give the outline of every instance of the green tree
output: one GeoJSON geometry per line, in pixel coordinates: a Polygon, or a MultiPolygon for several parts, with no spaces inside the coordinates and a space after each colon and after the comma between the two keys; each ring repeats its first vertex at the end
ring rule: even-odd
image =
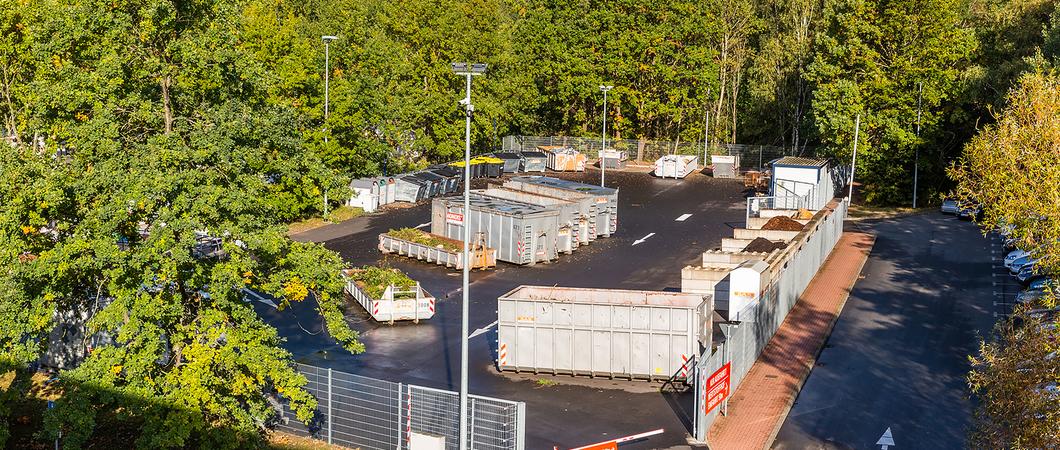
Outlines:
{"type": "Polygon", "coordinates": [[[319,246],[289,241],[279,221],[300,214],[333,175],[313,154],[305,152],[291,107],[269,99],[271,76],[247,54],[240,40],[242,2],[203,0],[188,2],[159,1],[48,0],[40,2],[41,20],[25,26],[34,75],[18,88],[30,93],[15,109],[20,129],[41,130],[41,145],[0,145],[0,262],[6,269],[0,275],[0,359],[6,367],[24,367],[57,343],[48,340],[57,312],[96,311],[89,323],[90,334],[114,341],[95,348],[76,367],[62,372],[63,398],[46,419],[52,437],[61,430],[68,446],[77,447],[92,435],[98,416],[114,411],[142,426],[138,447],[224,447],[252,445],[273,412],[264,394],[275,391],[288,398],[301,420],[309,420],[315,405],[275,331],[255,314],[245,294],[247,288],[273,295],[283,307],[300,301],[315,301],[331,335],[353,353],[364,349],[343,318],[339,256],[319,246]]]}
{"type": "Polygon", "coordinates": [[[970,30],[962,26],[959,10],[961,3],[956,0],[910,1],[838,0],[829,4],[826,10],[826,26],[817,34],[816,53],[807,77],[815,84],[813,112],[822,144],[834,155],[848,160],[853,147],[855,116],[861,114],[861,138],[858,173],[865,186],[866,199],[873,203],[899,203],[912,196],[912,173],[915,147],[922,143],[915,135],[919,88],[923,85],[921,127],[929,132],[939,123],[938,106],[955,92],[959,66],[967,59],[974,46],[974,40],[970,30]]]}

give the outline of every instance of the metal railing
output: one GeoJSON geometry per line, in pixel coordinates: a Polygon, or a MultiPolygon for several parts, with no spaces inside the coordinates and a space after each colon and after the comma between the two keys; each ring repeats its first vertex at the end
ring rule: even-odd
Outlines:
{"type": "MultiPolygon", "coordinates": [[[[277,424],[276,430],[323,441],[330,444],[353,448],[386,450],[407,449],[414,434],[444,438],[446,449],[459,449],[459,393],[414,385],[391,382],[299,363],[296,368],[309,380],[306,389],[319,400],[315,419],[309,424],[300,423],[284,401],[277,424]]],[[[469,419],[468,436],[471,448],[493,450],[523,450],[525,446],[525,404],[500,399],[469,395],[468,414],[469,419]]]]}
{"type": "MultiPolygon", "coordinates": [[[[702,164],[709,165],[709,155],[719,155],[740,156],[740,170],[762,168],[770,161],[785,156],[812,156],[816,153],[814,148],[789,148],[766,145],[714,144],[705,147],[702,141],[687,141],[681,142],[632,139],[608,139],[608,150],[625,151],[631,161],[652,162],[665,155],[697,155],[702,164]]],[[[573,148],[584,154],[591,160],[598,159],[601,144],[600,137],[588,138],[564,136],[505,136],[502,141],[502,148],[504,152],[523,151],[534,151],[539,146],[563,146],[573,148]]]]}

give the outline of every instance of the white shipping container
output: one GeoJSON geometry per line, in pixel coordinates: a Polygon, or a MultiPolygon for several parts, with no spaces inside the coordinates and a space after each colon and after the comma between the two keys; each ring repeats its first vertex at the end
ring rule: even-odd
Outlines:
{"type": "Polygon", "coordinates": [[[712,329],[712,296],[691,293],[535,286],[520,286],[498,298],[498,369],[503,370],[657,380],[686,377],[692,371],[686,362],[710,344],[712,329]]]}
{"type": "Polygon", "coordinates": [[[666,155],[655,161],[655,167],[654,174],[659,177],[666,178],[685,178],[698,168],[698,157],[694,155],[666,155]]]}
{"type": "Polygon", "coordinates": [[[349,276],[359,269],[348,269],[343,271],[343,275],[346,281],[346,292],[367,311],[375,321],[391,323],[402,320],[411,320],[417,323],[422,319],[431,319],[435,313],[435,298],[431,296],[417,282],[414,288],[405,290],[394,286],[388,286],[380,298],[372,298],[349,276]]]}

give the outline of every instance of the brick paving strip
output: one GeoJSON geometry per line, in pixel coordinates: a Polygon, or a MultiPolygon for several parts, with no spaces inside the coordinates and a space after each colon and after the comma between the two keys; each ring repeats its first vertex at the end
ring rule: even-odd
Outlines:
{"type": "Polygon", "coordinates": [[[711,448],[718,450],[747,449],[758,450],[770,447],[832,330],[875,242],[875,236],[867,233],[846,230],[823,265],[728,402],[728,416],[718,417],[707,435],[711,448]],[[818,327],[805,326],[813,323],[824,324],[818,327]]]}

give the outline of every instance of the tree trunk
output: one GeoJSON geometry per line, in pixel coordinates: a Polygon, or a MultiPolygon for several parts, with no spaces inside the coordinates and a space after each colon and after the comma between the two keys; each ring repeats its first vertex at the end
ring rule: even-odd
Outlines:
{"type": "Polygon", "coordinates": [[[168,135],[172,133],[173,127],[173,114],[171,104],[170,89],[172,81],[170,75],[165,75],[160,82],[162,92],[165,134],[168,135]]]}

